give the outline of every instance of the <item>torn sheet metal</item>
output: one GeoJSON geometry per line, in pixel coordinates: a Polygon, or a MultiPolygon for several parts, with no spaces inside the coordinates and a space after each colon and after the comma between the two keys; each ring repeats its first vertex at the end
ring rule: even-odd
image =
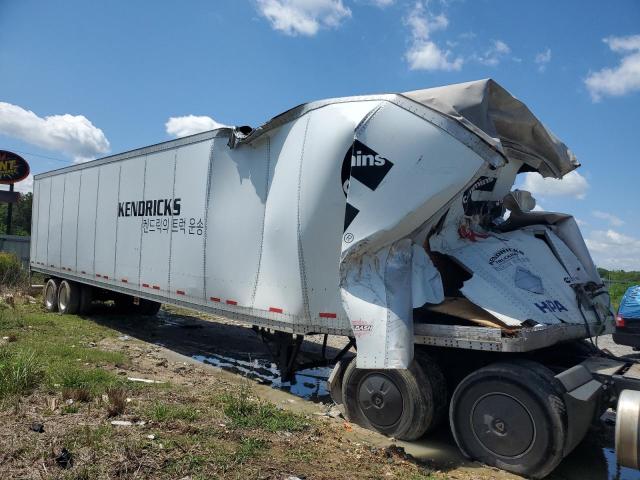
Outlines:
{"type": "Polygon", "coordinates": [[[492,79],[486,79],[470,82],[408,92],[403,95],[428,107],[450,116],[481,137],[500,151],[510,160],[524,161],[531,169],[546,177],[560,178],[580,165],[571,151],[548,129],[536,118],[528,108],[492,79]]]}
{"type": "MultiPolygon", "coordinates": [[[[465,282],[461,292],[470,300],[487,311],[508,326],[520,326],[526,322],[538,324],[583,323],[584,318],[571,285],[575,280],[568,273],[545,241],[536,237],[532,232],[518,230],[473,241],[460,239],[454,247],[443,252],[455,258],[474,276],[465,282]]],[[[569,249],[562,249],[563,255],[569,257],[569,249]]],[[[573,256],[571,265],[576,265],[577,259],[573,256]]],[[[560,246],[560,240],[555,237],[556,245],[560,246]]],[[[439,243],[434,240],[432,248],[439,243]]]]}
{"type": "Polygon", "coordinates": [[[357,364],[358,368],[408,368],[413,356],[413,308],[429,303],[441,303],[444,297],[440,275],[422,247],[414,244],[408,239],[403,239],[372,254],[366,254],[345,265],[342,273],[341,290],[343,305],[351,323],[358,347],[357,364]]]}

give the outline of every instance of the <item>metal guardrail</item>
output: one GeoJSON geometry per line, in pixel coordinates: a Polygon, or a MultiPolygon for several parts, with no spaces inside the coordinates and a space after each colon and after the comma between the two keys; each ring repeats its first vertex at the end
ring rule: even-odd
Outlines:
{"type": "Polygon", "coordinates": [[[28,268],[30,255],[30,236],[4,235],[0,235],[0,251],[13,253],[19,258],[24,268],[28,268]]]}

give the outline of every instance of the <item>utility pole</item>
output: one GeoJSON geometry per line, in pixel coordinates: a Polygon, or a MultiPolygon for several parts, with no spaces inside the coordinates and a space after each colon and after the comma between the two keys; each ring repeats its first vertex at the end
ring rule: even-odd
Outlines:
{"type": "MultiPolygon", "coordinates": [[[[11,235],[12,225],[12,209],[13,203],[8,203],[7,213],[6,226],[6,233],[7,235],[11,235]]],[[[9,191],[12,193],[14,192],[14,185],[12,182],[10,185],[9,191]]]]}

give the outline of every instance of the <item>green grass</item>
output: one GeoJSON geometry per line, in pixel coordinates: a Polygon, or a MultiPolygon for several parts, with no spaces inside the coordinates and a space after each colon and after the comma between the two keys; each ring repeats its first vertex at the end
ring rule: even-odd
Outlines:
{"type": "Polygon", "coordinates": [[[301,415],[291,412],[280,410],[272,403],[251,398],[250,391],[247,387],[243,387],[234,393],[222,395],[219,400],[222,405],[224,413],[231,422],[233,427],[251,429],[257,428],[271,432],[284,431],[290,432],[303,430],[308,427],[308,423],[301,415]]]}
{"type": "Polygon", "coordinates": [[[125,381],[116,375],[100,368],[102,366],[128,363],[128,358],[122,353],[105,351],[89,345],[116,334],[107,328],[81,318],[69,315],[57,315],[43,312],[39,305],[23,305],[18,308],[0,310],[0,331],[3,336],[11,337],[13,341],[0,346],[0,400],[13,395],[23,395],[41,386],[51,389],[88,389],[93,396],[103,394],[107,389],[123,385],[125,381]]]}
{"type": "Polygon", "coordinates": [[[25,395],[38,386],[43,376],[43,372],[41,364],[34,351],[26,349],[10,349],[6,348],[0,349],[0,400],[15,395],[25,395]]]}
{"type": "Polygon", "coordinates": [[[193,421],[199,419],[199,413],[195,408],[190,406],[178,405],[156,402],[147,409],[147,416],[156,421],[161,422],[173,421],[178,420],[193,421]]]}
{"type": "Polygon", "coordinates": [[[257,456],[267,448],[267,442],[261,439],[250,437],[246,437],[241,440],[239,445],[233,456],[234,463],[241,464],[252,458],[257,456]]]}

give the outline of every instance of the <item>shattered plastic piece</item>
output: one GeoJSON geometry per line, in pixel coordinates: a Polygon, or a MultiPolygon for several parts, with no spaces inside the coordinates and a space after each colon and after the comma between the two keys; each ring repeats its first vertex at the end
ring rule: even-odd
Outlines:
{"type": "Polygon", "coordinates": [[[133,377],[128,377],[127,380],[134,382],[138,382],[152,384],[159,383],[157,384],[164,383],[165,382],[150,379],[146,379],[133,377]]]}
{"type": "Polygon", "coordinates": [[[131,421],[119,420],[110,421],[111,425],[118,426],[132,426],[133,424],[131,421]]]}
{"type": "Polygon", "coordinates": [[[72,453],[65,448],[63,448],[58,456],[55,457],[56,464],[63,469],[67,469],[72,467],[74,462],[72,453]]]}

